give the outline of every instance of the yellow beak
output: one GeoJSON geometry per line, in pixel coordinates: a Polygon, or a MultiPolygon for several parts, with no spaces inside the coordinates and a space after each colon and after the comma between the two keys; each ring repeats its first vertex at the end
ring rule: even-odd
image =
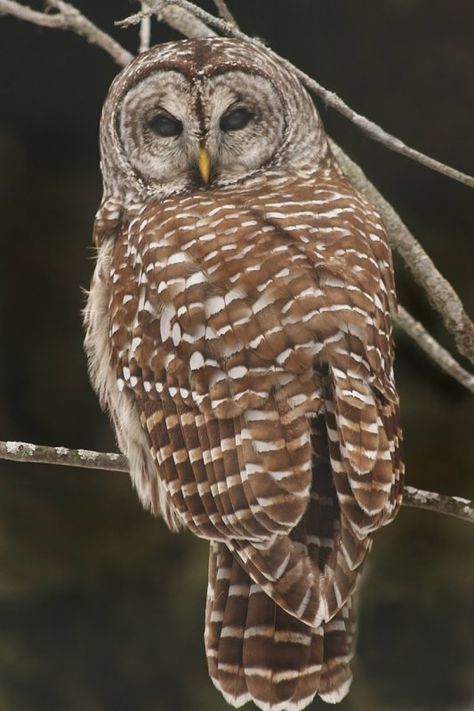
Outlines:
{"type": "Polygon", "coordinates": [[[208,184],[211,170],[211,162],[209,154],[206,148],[201,147],[199,153],[198,162],[198,166],[200,174],[204,183],[208,184]]]}

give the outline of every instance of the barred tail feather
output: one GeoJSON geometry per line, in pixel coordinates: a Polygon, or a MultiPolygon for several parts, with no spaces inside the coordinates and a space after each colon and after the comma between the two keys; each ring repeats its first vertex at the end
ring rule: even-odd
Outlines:
{"type": "Polygon", "coordinates": [[[324,625],[324,659],[318,692],[321,699],[327,703],[338,703],[348,694],[352,680],[352,672],[350,666],[350,661],[353,655],[353,628],[354,624],[353,607],[353,597],[350,597],[344,606],[335,617],[324,625]]]}
{"type": "Polygon", "coordinates": [[[238,708],[248,702],[251,698],[245,678],[243,663],[243,636],[250,586],[250,579],[239,566],[235,565],[232,556],[225,545],[215,542],[210,543],[209,572],[206,611],[205,642],[209,673],[213,682],[222,693],[228,703],[238,708]]]}
{"type": "Polygon", "coordinates": [[[206,614],[205,642],[210,676],[229,704],[237,708],[252,700],[262,711],[299,711],[307,707],[318,693],[327,702],[339,701],[347,694],[352,677],[349,666],[352,631],[351,600],[347,603],[331,621],[317,628],[311,628],[279,608],[258,585],[254,584],[224,544],[212,542],[210,550],[209,581],[206,614]]]}

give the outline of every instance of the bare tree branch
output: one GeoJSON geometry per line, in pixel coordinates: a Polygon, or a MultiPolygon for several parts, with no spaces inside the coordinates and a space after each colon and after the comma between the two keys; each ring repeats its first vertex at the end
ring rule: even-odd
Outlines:
{"type": "Polygon", "coordinates": [[[73,31],[83,37],[89,42],[104,49],[118,64],[124,66],[132,60],[133,56],[110,36],[101,30],[71,5],[60,0],[48,0],[48,5],[59,12],[53,13],[47,13],[39,12],[12,0],[0,0],[0,15],[11,15],[40,26],[73,31]]]}
{"type": "Polygon", "coordinates": [[[392,207],[367,178],[359,166],[350,159],[332,140],[331,147],[345,174],[357,189],[364,193],[381,215],[387,228],[389,239],[392,246],[400,254],[417,282],[423,287],[432,306],[441,316],[448,331],[454,336],[458,350],[474,363],[474,326],[465,311],[462,302],[451,285],[439,272],[432,261],[392,207]]]}
{"type": "Polygon", "coordinates": [[[113,23],[117,26],[124,28],[135,25],[142,22],[146,18],[156,15],[157,19],[166,23],[171,27],[188,38],[210,37],[215,36],[215,32],[193,14],[172,4],[168,4],[162,0],[154,1],[150,0],[146,0],[142,5],[142,10],[124,19],[113,23]]]}
{"type": "MultiPolygon", "coordinates": [[[[151,15],[147,15],[142,17],[140,24],[140,30],[139,37],[140,41],[139,46],[139,53],[142,53],[150,48],[151,36],[151,15]]],[[[146,5],[143,1],[141,4],[142,8],[142,12],[145,9],[146,5]]]]}
{"type": "MultiPolygon", "coordinates": [[[[458,296],[447,280],[439,273],[431,260],[403,223],[395,211],[368,180],[360,168],[335,144],[331,141],[333,150],[347,175],[353,184],[368,196],[385,220],[392,246],[401,254],[415,278],[424,288],[432,305],[441,315],[447,328],[454,336],[459,351],[474,362],[474,327],[467,315],[458,296]]],[[[120,64],[126,65],[133,57],[110,37],[97,28],[72,6],[59,0],[49,0],[49,4],[60,12],[54,14],[40,13],[11,0],[0,0],[0,14],[12,14],[18,17],[44,26],[65,29],[72,29],[103,48],[120,64]]],[[[153,13],[188,37],[215,35],[201,18],[217,26],[223,32],[250,39],[226,21],[216,18],[184,0],[174,2],[143,0],[142,11],[118,23],[122,26],[140,23],[143,33],[143,24],[153,13]]],[[[470,388],[471,377],[427,334],[422,339],[420,323],[415,329],[415,321],[408,314],[400,322],[400,326],[416,340],[432,357],[439,356],[438,362],[444,369],[470,388]]]]}
{"type": "Polygon", "coordinates": [[[92,469],[109,470],[125,472],[129,471],[127,457],[117,453],[109,453],[80,449],[71,449],[63,447],[52,447],[22,442],[10,442],[0,442],[0,459],[21,462],[60,465],[92,469]]]}
{"type": "Polygon", "coordinates": [[[230,11],[225,1],[226,0],[213,0],[214,4],[219,12],[220,17],[231,24],[238,29],[239,29],[238,23],[236,21],[234,17],[230,11]]]}
{"type": "Polygon", "coordinates": [[[306,87],[318,95],[326,103],[348,119],[373,140],[380,143],[387,148],[419,163],[432,170],[464,184],[469,187],[474,187],[474,177],[445,164],[407,145],[398,138],[390,134],[374,122],[356,112],[345,103],[337,94],[326,89],[313,79],[290,63],[286,62],[306,87]]]}
{"type": "Polygon", "coordinates": [[[403,493],[403,505],[432,511],[453,516],[469,522],[474,522],[474,501],[455,496],[450,496],[417,489],[410,486],[405,486],[403,493]]]}
{"type": "MultiPolygon", "coordinates": [[[[19,462],[35,463],[122,472],[129,473],[128,461],[125,456],[117,453],[109,453],[80,449],[70,449],[63,447],[51,447],[22,442],[0,442],[0,459],[19,462]]],[[[404,487],[403,505],[429,510],[459,518],[474,523],[474,502],[455,496],[449,496],[417,489],[412,487],[404,487]]]]}
{"type": "Polygon", "coordinates": [[[420,347],[429,356],[447,373],[472,392],[474,393],[474,376],[461,367],[448,351],[447,351],[427,332],[421,324],[417,321],[400,305],[395,323],[409,335],[420,347]]]}
{"type": "Polygon", "coordinates": [[[163,5],[162,9],[156,14],[159,20],[165,22],[174,29],[188,38],[210,37],[215,36],[215,32],[191,13],[183,10],[171,4],[169,5],[163,5]]]}

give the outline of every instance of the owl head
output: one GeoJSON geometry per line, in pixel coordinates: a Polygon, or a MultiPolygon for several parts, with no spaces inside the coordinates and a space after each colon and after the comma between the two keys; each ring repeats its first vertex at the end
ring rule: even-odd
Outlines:
{"type": "Polygon", "coordinates": [[[117,199],[124,205],[141,202],[149,196],[160,197],[222,187],[240,182],[273,169],[281,168],[285,174],[315,169],[327,153],[327,143],[320,119],[310,98],[298,80],[272,52],[254,43],[228,38],[208,38],[179,41],[157,46],[142,54],[129,64],[113,82],[104,105],[101,122],[101,161],[105,196],[117,199]]]}

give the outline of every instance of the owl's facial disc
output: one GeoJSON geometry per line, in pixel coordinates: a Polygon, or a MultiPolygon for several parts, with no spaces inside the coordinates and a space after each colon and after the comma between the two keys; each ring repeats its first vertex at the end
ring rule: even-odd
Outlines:
{"type": "Polygon", "coordinates": [[[202,93],[202,102],[206,134],[205,143],[211,159],[211,175],[218,184],[224,184],[238,180],[268,165],[276,155],[283,141],[285,128],[285,110],[281,99],[275,87],[265,78],[256,74],[248,74],[242,71],[229,71],[210,78],[203,82],[202,93]]]}
{"type": "Polygon", "coordinates": [[[138,83],[124,95],[118,118],[118,133],[126,159],[145,185],[150,189],[156,188],[170,193],[183,191],[191,182],[189,165],[197,160],[197,150],[193,150],[193,145],[198,142],[200,129],[198,121],[193,111],[193,100],[191,83],[178,71],[160,71],[150,75],[138,83]]]}
{"type": "Polygon", "coordinates": [[[189,191],[232,183],[268,165],[277,152],[283,140],[285,124],[284,107],[277,91],[268,80],[256,74],[250,75],[241,71],[229,71],[218,75],[190,80],[178,71],[164,70],[150,75],[130,89],[123,99],[118,118],[118,134],[126,156],[131,166],[148,188],[167,194],[189,191]]]}

